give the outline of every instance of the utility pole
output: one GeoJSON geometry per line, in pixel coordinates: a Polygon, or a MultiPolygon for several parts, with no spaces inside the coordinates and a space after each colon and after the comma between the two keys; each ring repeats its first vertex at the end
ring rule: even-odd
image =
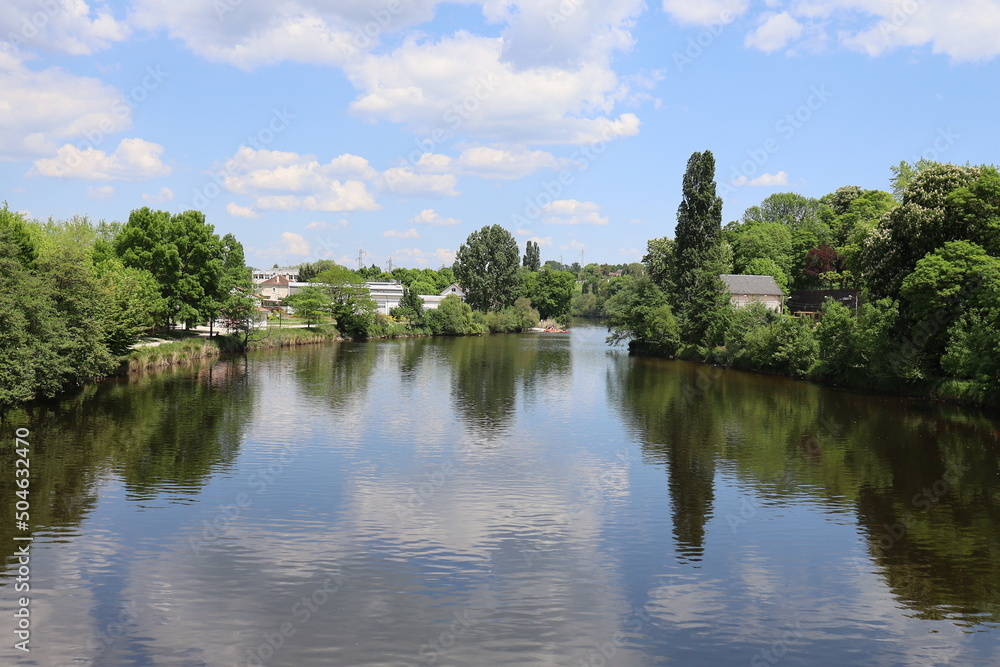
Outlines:
{"type": "Polygon", "coordinates": [[[388,271],[390,274],[393,270],[393,263],[390,255],[387,261],[388,271]]]}
{"type": "Polygon", "coordinates": [[[363,257],[368,254],[362,249],[359,250],[357,261],[359,271],[363,266],[363,257]]]}

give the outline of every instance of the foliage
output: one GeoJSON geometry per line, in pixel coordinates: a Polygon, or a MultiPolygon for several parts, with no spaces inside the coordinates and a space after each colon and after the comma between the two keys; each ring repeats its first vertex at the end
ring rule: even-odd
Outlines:
{"type": "Polygon", "coordinates": [[[485,313],[483,324],[490,333],[523,332],[533,327],[537,327],[540,319],[538,311],[532,307],[531,302],[527,298],[521,297],[516,301],[514,306],[498,312],[485,313]]]}
{"type": "Polygon", "coordinates": [[[300,264],[298,268],[299,272],[299,281],[308,282],[324,271],[331,269],[337,266],[335,261],[327,259],[321,259],[314,262],[300,264]]]}
{"type": "Polygon", "coordinates": [[[752,260],[743,267],[742,273],[746,275],[760,275],[773,277],[784,294],[788,295],[789,287],[789,278],[782,268],[770,258],[758,258],[752,260]]]}
{"type": "Polygon", "coordinates": [[[404,286],[403,291],[399,306],[393,310],[391,314],[393,317],[406,319],[409,323],[419,326],[422,321],[424,313],[424,304],[418,293],[404,286]]]}
{"type": "Polygon", "coordinates": [[[675,355],[680,344],[680,326],[669,305],[666,293],[648,276],[635,277],[630,276],[621,278],[620,289],[605,303],[605,312],[609,334],[607,341],[613,344],[630,341],[659,354],[675,355]]]}
{"type": "Polygon", "coordinates": [[[672,287],[671,278],[676,245],[674,241],[666,236],[647,241],[647,253],[643,256],[642,261],[646,268],[647,273],[657,285],[666,292],[670,293],[672,287]]]}
{"type": "Polygon", "coordinates": [[[716,195],[715,170],[715,160],[710,150],[703,153],[696,152],[689,159],[682,183],[682,201],[678,210],[671,282],[674,288],[671,297],[674,308],[683,314],[690,306],[697,292],[702,289],[704,281],[698,278],[699,273],[717,256],[721,230],[722,199],[716,195]]]}
{"type": "Polygon", "coordinates": [[[537,286],[532,294],[531,302],[538,311],[542,319],[556,319],[568,316],[575,285],[575,277],[572,273],[547,269],[538,273],[537,286]]]}
{"type": "Polygon", "coordinates": [[[536,272],[541,269],[540,250],[538,243],[529,239],[526,244],[525,253],[523,259],[523,267],[530,271],[536,272]]]}
{"type": "Polygon", "coordinates": [[[319,322],[325,314],[332,314],[332,298],[320,285],[309,285],[302,287],[285,299],[283,304],[292,307],[296,314],[304,318],[307,324],[307,328],[319,322]]]}
{"type": "Polygon", "coordinates": [[[228,296],[220,311],[220,315],[239,351],[246,351],[257,333],[266,325],[266,317],[260,311],[257,301],[247,293],[237,290],[228,296]]]}
{"type": "Polygon", "coordinates": [[[313,280],[323,291],[328,299],[330,314],[336,319],[337,327],[343,334],[352,338],[361,338],[368,337],[377,323],[376,318],[376,304],[372,299],[363,279],[355,272],[343,266],[337,265],[315,276],[313,280]]]}
{"type": "Polygon", "coordinates": [[[126,266],[116,257],[112,255],[95,267],[96,278],[104,294],[102,316],[106,323],[105,341],[112,353],[117,356],[124,355],[143,333],[153,328],[157,322],[164,320],[167,314],[166,300],[161,297],[159,287],[154,277],[146,270],[126,266]]]}
{"type": "Polygon", "coordinates": [[[462,335],[482,333],[482,328],[475,320],[472,308],[455,294],[445,296],[437,309],[430,310],[425,313],[424,320],[425,325],[435,334],[442,335],[462,335]]]}
{"type": "Polygon", "coordinates": [[[453,269],[456,279],[467,291],[467,301],[472,308],[486,312],[499,310],[513,305],[520,292],[518,267],[520,263],[518,247],[513,235],[500,225],[492,225],[473,232],[459,248],[453,269]]]}

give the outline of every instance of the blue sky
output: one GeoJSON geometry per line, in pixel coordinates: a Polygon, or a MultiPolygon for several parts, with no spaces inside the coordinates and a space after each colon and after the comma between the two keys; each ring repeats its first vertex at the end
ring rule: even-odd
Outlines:
{"type": "Polygon", "coordinates": [[[467,234],[485,224],[503,224],[523,243],[535,238],[544,258],[616,263],[639,260],[649,238],[672,234],[684,167],[692,151],[713,150],[727,222],[771,193],[792,191],[817,197],[848,184],[887,190],[891,164],[923,157],[958,163],[996,163],[1000,150],[996,121],[1000,75],[1000,0],[602,0],[501,0],[442,2],[435,0],[195,0],[89,3],[82,0],[6,0],[0,11],[0,197],[32,217],[125,220],[131,210],[145,205],[177,212],[197,207],[221,233],[234,232],[247,249],[247,262],[260,267],[328,258],[353,266],[362,247],[366,264],[437,267],[449,263],[467,234]]]}

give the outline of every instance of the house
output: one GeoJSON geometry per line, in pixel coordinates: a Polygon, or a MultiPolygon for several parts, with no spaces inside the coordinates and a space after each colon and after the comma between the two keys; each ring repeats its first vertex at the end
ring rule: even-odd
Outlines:
{"type": "Polygon", "coordinates": [[[272,269],[252,269],[252,278],[253,282],[259,285],[276,277],[283,276],[289,281],[299,281],[299,267],[280,267],[272,269]]]}
{"type": "Polygon", "coordinates": [[[440,292],[440,296],[443,297],[447,296],[450,294],[457,294],[460,298],[465,299],[467,295],[467,291],[458,284],[457,283],[453,283],[440,292]]]}
{"type": "Polygon", "coordinates": [[[257,293],[267,301],[280,302],[289,296],[291,292],[291,282],[286,275],[276,275],[260,283],[257,289],[257,293]]]}
{"type": "Polygon", "coordinates": [[[772,276],[724,274],[720,276],[731,296],[731,303],[738,308],[757,302],[763,303],[767,308],[778,312],[782,312],[782,301],[784,294],[772,276]]]}

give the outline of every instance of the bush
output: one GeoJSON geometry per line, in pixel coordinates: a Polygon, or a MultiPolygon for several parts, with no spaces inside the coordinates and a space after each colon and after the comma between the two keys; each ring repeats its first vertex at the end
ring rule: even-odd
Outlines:
{"type": "Polygon", "coordinates": [[[471,307],[465,303],[456,295],[452,294],[445,297],[437,309],[427,311],[424,316],[424,324],[436,335],[463,335],[480,333],[484,332],[484,327],[476,321],[471,307]]]}

